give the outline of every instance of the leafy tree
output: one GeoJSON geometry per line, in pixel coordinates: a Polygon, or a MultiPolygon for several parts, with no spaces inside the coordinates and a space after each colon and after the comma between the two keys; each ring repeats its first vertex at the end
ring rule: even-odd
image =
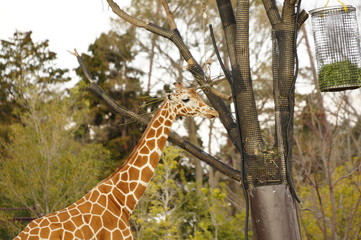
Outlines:
{"type": "Polygon", "coordinates": [[[65,77],[67,70],[58,68],[55,65],[56,53],[49,50],[49,44],[48,40],[38,43],[34,43],[31,36],[33,32],[15,32],[12,39],[6,40],[1,40],[0,43],[0,104],[0,121],[3,123],[11,123],[18,120],[14,110],[23,108],[17,101],[18,97],[24,96],[23,90],[25,85],[37,85],[37,94],[45,95],[52,91],[57,83],[63,83],[70,80],[68,77],[65,77]]]}
{"type": "Polygon", "coordinates": [[[187,168],[186,159],[182,157],[180,149],[173,147],[167,147],[164,151],[161,161],[157,167],[155,175],[135,211],[132,217],[137,239],[145,240],[150,239],[190,239],[194,240],[219,239],[242,239],[243,234],[240,229],[235,223],[241,221],[246,217],[240,214],[234,215],[231,212],[231,207],[227,202],[224,187],[212,189],[206,186],[202,188],[201,194],[197,193],[195,180],[190,181],[186,176],[187,168]]]}
{"type": "MultiPolygon", "coordinates": [[[[114,31],[104,33],[89,46],[90,55],[84,54],[82,56],[91,75],[105,91],[109,93],[111,97],[121,104],[138,113],[143,113],[140,107],[143,102],[141,98],[143,94],[140,84],[139,78],[142,74],[141,70],[133,68],[131,62],[137,54],[133,49],[134,29],[128,29],[124,34],[120,34],[114,31]]],[[[89,108],[89,120],[82,126],[83,130],[82,135],[88,137],[88,141],[100,143],[104,145],[110,152],[113,160],[110,165],[110,170],[105,172],[103,176],[107,176],[115,167],[120,165],[119,160],[124,159],[134,147],[141,135],[143,129],[129,124],[129,122],[121,116],[117,116],[105,106],[99,103],[99,99],[86,92],[82,95],[87,99],[87,104],[86,108],[89,108]]],[[[79,82],[77,88],[82,89],[86,88],[87,80],[79,82]]],[[[81,69],[77,69],[77,73],[85,79],[81,69]]]]}
{"type": "Polygon", "coordinates": [[[180,149],[173,147],[166,147],[163,152],[161,161],[158,165],[154,176],[151,182],[147,188],[146,193],[142,198],[138,205],[132,218],[136,230],[135,232],[137,239],[180,239],[179,232],[181,221],[179,213],[175,211],[179,203],[176,196],[178,191],[177,186],[177,180],[176,175],[180,173],[178,170],[180,149]]]}
{"type": "Polygon", "coordinates": [[[73,90],[72,100],[66,98],[64,93],[57,90],[59,86],[70,79],[65,76],[67,69],[60,69],[55,66],[56,54],[48,49],[48,41],[33,43],[30,32],[22,33],[16,32],[10,41],[2,40],[0,54],[0,82],[1,86],[0,113],[0,206],[12,208],[25,208],[15,213],[11,211],[0,211],[0,221],[2,225],[0,231],[1,236],[8,239],[24,227],[19,223],[11,221],[12,217],[21,216],[37,217],[61,209],[77,199],[98,182],[105,161],[108,157],[108,152],[100,144],[86,144],[77,136],[80,124],[85,122],[87,111],[79,109],[79,103],[86,104],[80,100],[73,100],[78,97],[73,90]]]}
{"type": "Polygon", "coordinates": [[[73,133],[76,129],[79,120],[76,109],[68,99],[60,99],[60,96],[53,96],[52,100],[44,103],[41,96],[27,92],[30,98],[23,102],[28,111],[19,115],[22,124],[17,123],[10,125],[9,142],[1,141],[2,148],[0,164],[0,185],[1,207],[27,207],[31,212],[31,217],[38,217],[55,211],[65,207],[79,198],[100,180],[98,180],[103,164],[107,158],[107,152],[102,146],[95,144],[84,144],[74,140],[73,133]]]}

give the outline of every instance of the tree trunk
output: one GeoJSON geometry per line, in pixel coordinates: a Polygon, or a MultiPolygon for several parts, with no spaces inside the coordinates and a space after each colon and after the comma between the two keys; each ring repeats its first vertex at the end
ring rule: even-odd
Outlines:
{"type": "MultiPolygon", "coordinates": [[[[195,168],[195,174],[196,190],[198,195],[202,194],[201,193],[201,189],[203,185],[203,171],[201,163],[199,160],[192,156],[190,156],[190,159],[193,164],[194,164],[195,168]]],[[[187,118],[186,121],[186,126],[188,131],[189,137],[188,135],[188,140],[196,146],[199,146],[197,135],[197,128],[195,120],[192,118],[187,118]]]]}

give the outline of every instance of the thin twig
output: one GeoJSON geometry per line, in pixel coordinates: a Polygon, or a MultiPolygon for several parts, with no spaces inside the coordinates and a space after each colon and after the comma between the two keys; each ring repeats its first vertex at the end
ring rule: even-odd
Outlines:
{"type": "Polygon", "coordinates": [[[232,96],[222,93],[213,88],[210,88],[211,93],[212,93],[217,96],[226,101],[230,101],[232,100],[232,96]]]}
{"type": "Polygon", "coordinates": [[[221,58],[216,42],[214,34],[212,25],[210,24],[209,26],[211,38],[214,49],[215,52],[219,63],[230,85],[232,84],[232,79],[231,75],[227,69],[226,68],[221,58]]]}
{"type": "Polygon", "coordinates": [[[140,20],[132,16],[131,16],[122,10],[115,2],[111,0],[107,0],[107,1],[113,12],[121,18],[130,23],[133,25],[138,26],[136,27],[146,28],[147,24],[147,22],[140,20]]]}
{"type": "Polygon", "coordinates": [[[360,166],[357,167],[352,170],[352,171],[345,175],[340,177],[334,182],[333,186],[336,186],[337,183],[343,179],[350,177],[350,176],[360,169],[360,166]]]}

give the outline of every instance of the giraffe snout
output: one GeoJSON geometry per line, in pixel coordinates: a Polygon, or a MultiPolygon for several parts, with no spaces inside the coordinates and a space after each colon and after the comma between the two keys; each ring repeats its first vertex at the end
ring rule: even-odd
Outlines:
{"type": "Polygon", "coordinates": [[[212,118],[219,117],[219,115],[217,111],[212,108],[208,108],[210,109],[205,113],[205,117],[212,119],[212,118]]]}

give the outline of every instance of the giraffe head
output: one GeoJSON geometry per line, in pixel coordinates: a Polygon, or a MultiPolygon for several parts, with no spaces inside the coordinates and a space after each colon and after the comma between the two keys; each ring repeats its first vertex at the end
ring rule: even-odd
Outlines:
{"type": "Polygon", "coordinates": [[[218,112],[204,102],[199,96],[193,88],[185,88],[182,84],[178,83],[174,83],[175,88],[176,87],[175,91],[167,96],[169,103],[175,107],[178,116],[201,116],[209,118],[213,118],[219,116],[218,112]]]}

